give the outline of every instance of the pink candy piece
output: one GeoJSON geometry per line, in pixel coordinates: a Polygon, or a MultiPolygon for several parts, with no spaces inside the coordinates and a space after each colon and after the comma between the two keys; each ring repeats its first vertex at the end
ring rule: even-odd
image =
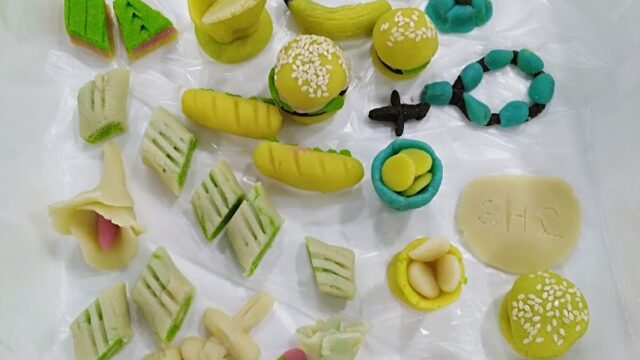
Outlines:
{"type": "Polygon", "coordinates": [[[97,228],[98,241],[101,249],[106,250],[110,249],[114,244],[118,236],[120,230],[119,226],[113,223],[98,213],[96,222],[97,228]]]}
{"type": "Polygon", "coordinates": [[[288,350],[279,357],[278,360],[307,360],[306,354],[300,349],[298,348],[295,348],[288,350]]]}

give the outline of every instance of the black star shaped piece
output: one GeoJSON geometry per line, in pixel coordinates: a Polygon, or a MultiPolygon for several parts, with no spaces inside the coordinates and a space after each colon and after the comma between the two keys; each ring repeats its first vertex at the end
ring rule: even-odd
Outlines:
{"type": "Polygon", "coordinates": [[[373,109],[369,113],[369,118],[375,121],[387,121],[394,122],[395,126],[395,132],[396,136],[402,136],[404,129],[404,123],[409,120],[413,119],[418,120],[422,120],[427,114],[431,105],[422,103],[416,104],[402,104],[401,101],[400,96],[397,90],[393,90],[391,94],[390,101],[391,105],[373,109]]]}

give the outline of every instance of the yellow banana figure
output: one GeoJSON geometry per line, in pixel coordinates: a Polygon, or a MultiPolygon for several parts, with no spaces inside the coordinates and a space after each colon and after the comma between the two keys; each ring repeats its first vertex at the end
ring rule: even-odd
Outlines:
{"type": "Polygon", "coordinates": [[[335,152],[324,152],[318,149],[313,149],[267,141],[263,141],[258,146],[253,154],[253,162],[257,169],[263,174],[293,187],[303,190],[321,192],[331,192],[343,190],[354,186],[360,182],[364,175],[363,165],[360,161],[350,156],[349,152],[344,150],[339,153],[335,152]]]}
{"type": "Polygon", "coordinates": [[[343,39],[362,36],[370,36],[374,26],[379,17],[391,10],[391,6],[387,0],[375,0],[370,2],[346,5],[337,7],[327,7],[311,0],[285,0],[285,2],[299,26],[307,33],[325,36],[335,40],[343,39]]]}
{"type": "Polygon", "coordinates": [[[282,116],[276,107],[259,100],[247,99],[238,96],[207,89],[188,89],[182,95],[182,111],[190,120],[202,126],[223,132],[251,138],[263,139],[277,136],[282,124],[282,116]]]}

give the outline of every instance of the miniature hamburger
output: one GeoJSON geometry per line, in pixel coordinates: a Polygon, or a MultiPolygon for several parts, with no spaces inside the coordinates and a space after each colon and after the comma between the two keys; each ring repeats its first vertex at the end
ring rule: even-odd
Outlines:
{"type": "Polygon", "coordinates": [[[438,49],[438,38],[436,30],[433,24],[423,11],[413,8],[402,8],[390,11],[379,18],[373,30],[373,39],[372,56],[374,65],[386,76],[397,79],[407,79],[415,76],[426,68],[438,49]]]}
{"type": "Polygon", "coordinates": [[[269,81],[270,92],[275,104],[279,107],[286,117],[303,124],[311,124],[326,120],[344,106],[344,97],[347,91],[349,80],[348,63],[341,49],[329,38],[315,35],[301,35],[289,41],[278,53],[276,63],[270,72],[269,81]]]}

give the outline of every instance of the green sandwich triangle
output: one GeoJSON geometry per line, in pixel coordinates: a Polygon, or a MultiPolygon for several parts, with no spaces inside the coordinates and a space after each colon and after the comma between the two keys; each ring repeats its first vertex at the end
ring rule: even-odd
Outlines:
{"type": "Polygon", "coordinates": [[[98,49],[107,54],[112,53],[111,36],[109,26],[108,10],[104,0],[65,0],[64,4],[65,18],[65,26],[70,36],[77,38],[98,49]]]}
{"type": "Polygon", "coordinates": [[[144,44],[163,31],[174,26],[170,20],[157,10],[152,8],[140,0],[115,0],[113,4],[114,9],[118,22],[121,35],[127,51],[129,53],[144,44]]]}

